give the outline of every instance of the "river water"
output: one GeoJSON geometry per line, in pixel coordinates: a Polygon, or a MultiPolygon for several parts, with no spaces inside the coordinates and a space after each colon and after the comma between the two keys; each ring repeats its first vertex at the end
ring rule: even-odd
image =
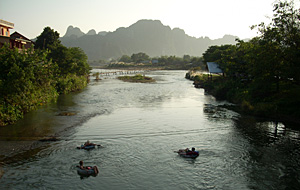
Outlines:
{"type": "Polygon", "coordinates": [[[2,139],[19,142],[58,130],[62,126],[68,129],[60,134],[60,141],[52,142],[40,142],[44,144],[16,156],[2,159],[3,176],[0,180],[0,189],[156,189],[276,189],[298,189],[300,185],[300,133],[283,124],[269,121],[261,121],[257,118],[242,116],[230,110],[214,107],[227,103],[216,101],[211,95],[205,95],[204,90],[194,88],[191,81],[184,79],[186,71],[152,71],[145,74],[156,79],[156,83],[149,84],[131,83],[122,82],[109,75],[99,82],[93,81],[83,92],[59,97],[58,102],[28,114],[23,120],[14,125],[9,129],[1,129],[2,139]],[[76,166],[81,159],[87,165],[97,165],[101,172],[95,177],[81,178],[76,171],[76,166]],[[201,155],[196,159],[180,158],[174,151],[189,147],[195,147],[201,155]],[[104,146],[88,151],[75,148],[87,140],[104,146]],[[73,112],[74,116],[58,116],[62,112],[73,112]]]}

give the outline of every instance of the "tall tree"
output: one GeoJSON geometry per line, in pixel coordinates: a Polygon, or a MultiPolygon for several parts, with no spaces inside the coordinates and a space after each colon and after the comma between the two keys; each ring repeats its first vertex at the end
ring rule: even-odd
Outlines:
{"type": "Polygon", "coordinates": [[[283,80],[289,80],[300,84],[300,76],[298,72],[300,68],[300,9],[295,9],[293,1],[282,1],[284,2],[279,2],[274,5],[274,12],[272,21],[268,26],[263,23],[259,25],[259,31],[261,32],[260,43],[264,45],[267,44],[272,44],[273,49],[275,54],[272,59],[274,63],[282,65],[281,70],[281,74],[280,78],[283,80]],[[277,48],[276,52],[274,48],[277,48]]]}
{"type": "Polygon", "coordinates": [[[54,46],[56,46],[60,44],[61,43],[59,39],[59,33],[56,31],[55,31],[48,26],[49,27],[45,27],[42,33],[38,36],[35,44],[35,48],[40,49],[50,49],[54,46]]]}

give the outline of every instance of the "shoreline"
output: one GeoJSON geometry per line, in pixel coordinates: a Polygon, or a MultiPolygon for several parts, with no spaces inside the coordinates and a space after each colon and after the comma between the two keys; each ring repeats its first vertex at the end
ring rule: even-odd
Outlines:
{"type": "Polygon", "coordinates": [[[35,140],[11,140],[7,141],[3,140],[0,140],[0,148],[1,146],[0,153],[0,180],[5,174],[4,166],[13,163],[17,162],[18,160],[26,158],[29,155],[35,154],[36,152],[35,150],[46,148],[47,148],[50,143],[55,142],[62,140],[60,137],[69,135],[71,132],[76,126],[77,125],[73,125],[69,126],[63,126],[58,130],[56,130],[35,140]]]}
{"type": "MultiPolygon", "coordinates": [[[[237,106],[233,106],[227,107],[227,108],[237,112],[241,114],[247,115],[260,118],[264,118],[267,120],[275,121],[279,122],[286,123],[293,126],[295,125],[299,125],[300,124],[300,120],[299,118],[283,114],[270,114],[252,113],[251,111],[247,110],[243,110],[242,105],[242,103],[231,102],[229,99],[222,99],[220,100],[225,100],[231,103],[233,103],[237,106]]],[[[193,74],[195,75],[189,74],[191,75],[186,75],[186,79],[193,81],[193,84],[195,88],[201,88],[205,90],[205,93],[209,94],[216,98],[216,92],[210,89],[209,87],[205,86],[203,82],[198,81],[194,80],[195,76],[200,75],[198,74],[193,74]]],[[[300,128],[296,126],[297,130],[300,130],[300,128]]],[[[199,74],[202,75],[203,73],[199,74]]]]}
{"type": "MultiPolygon", "coordinates": [[[[76,122],[65,122],[69,124],[70,125],[59,125],[59,127],[52,126],[51,130],[53,130],[37,137],[34,137],[34,139],[26,139],[19,137],[20,140],[5,140],[4,138],[0,139],[0,169],[1,171],[1,167],[11,160],[14,160],[14,157],[17,157],[22,154],[35,149],[40,148],[49,144],[53,142],[60,141],[62,136],[67,136],[71,134],[73,129],[78,125],[78,122],[81,123],[80,118],[78,119],[80,120],[74,119],[72,121],[76,120],[74,121],[76,122]]],[[[70,121],[70,117],[74,117],[72,115],[68,116],[59,116],[55,115],[58,117],[62,117],[63,121],[64,120],[70,121]]],[[[8,128],[11,126],[3,126],[8,128]]],[[[51,117],[54,115],[50,116],[51,117]]]]}

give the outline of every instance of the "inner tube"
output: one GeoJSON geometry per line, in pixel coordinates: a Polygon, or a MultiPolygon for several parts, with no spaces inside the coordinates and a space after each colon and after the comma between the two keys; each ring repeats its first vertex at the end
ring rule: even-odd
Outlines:
{"type": "Polygon", "coordinates": [[[87,150],[94,149],[96,145],[92,145],[84,146],[86,145],[81,145],[81,147],[76,147],[79,149],[83,149],[87,150]]]}
{"type": "Polygon", "coordinates": [[[199,152],[197,151],[188,151],[188,152],[184,150],[180,150],[177,152],[181,157],[190,158],[197,158],[199,156],[199,152]]]}
{"type": "Polygon", "coordinates": [[[94,167],[90,166],[85,166],[85,168],[90,168],[88,169],[81,169],[78,165],[77,168],[77,173],[80,175],[87,176],[92,175],[96,176],[99,172],[97,166],[92,166],[94,167]]]}

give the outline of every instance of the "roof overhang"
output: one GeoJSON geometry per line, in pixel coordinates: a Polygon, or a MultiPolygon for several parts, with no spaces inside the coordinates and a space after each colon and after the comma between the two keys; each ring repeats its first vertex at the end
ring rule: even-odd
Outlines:
{"type": "Polygon", "coordinates": [[[0,25],[7,27],[11,29],[15,28],[14,27],[14,24],[10,22],[0,19],[0,25]]]}
{"type": "Polygon", "coordinates": [[[223,72],[219,67],[218,63],[214,62],[207,62],[208,69],[209,73],[215,73],[216,74],[223,73],[223,72]]]}
{"type": "Polygon", "coordinates": [[[29,40],[24,39],[20,38],[16,38],[13,40],[17,41],[29,43],[31,43],[31,41],[29,40]]]}

